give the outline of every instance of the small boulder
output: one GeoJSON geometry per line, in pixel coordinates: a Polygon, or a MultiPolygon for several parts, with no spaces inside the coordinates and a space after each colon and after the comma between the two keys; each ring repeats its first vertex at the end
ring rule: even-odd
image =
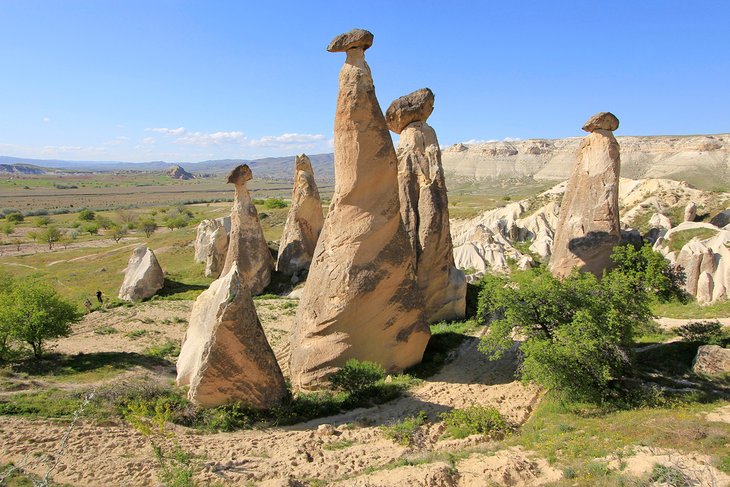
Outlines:
{"type": "Polygon", "coordinates": [[[619,125],[619,121],[616,116],[609,112],[599,112],[591,117],[583,126],[582,129],[587,132],[594,132],[597,130],[601,130],[614,131],[618,129],[619,125]]]}
{"type": "Polygon", "coordinates": [[[150,298],[156,294],[164,286],[164,272],[159,264],[153,251],[145,246],[140,246],[135,248],[126,268],[124,280],[119,292],[119,298],[128,301],[138,301],[150,298]]]}
{"type": "Polygon", "coordinates": [[[711,224],[716,226],[722,228],[730,224],[730,209],[726,209],[714,216],[710,221],[711,224]]]}
{"type": "Polygon", "coordinates": [[[697,207],[695,202],[689,202],[686,206],[684,212],[684,222],[692,222],[696,219],[697,215],[697,207]]]}
{"type": "Polygon", "coordinates": [[[693,370],[695,373],[709,376],[716,376],[730,373],[730,350],[716,345],[704,345],[699,347],[693,363],[693,370]]]}
{"type": "Polygon", "coordinates": [[[388,128],[395,133],[399,134],[410,124],[417,121],[426,122],[433,111],[435,98],[433,92],[428,88],[422,88],[399,98],[393,101],[387,110],[385,115],[388,128]]]}
{"type": "Polygon", "coordinates": [[[334,38],[327,47],[327,51],[332,52],[345,52],[350,49],[357,48],[361,48],[365,50],[372,46],[374,37],[372,33],[363,29],[354,29],[346,33],[341,34],[334,38]]]}

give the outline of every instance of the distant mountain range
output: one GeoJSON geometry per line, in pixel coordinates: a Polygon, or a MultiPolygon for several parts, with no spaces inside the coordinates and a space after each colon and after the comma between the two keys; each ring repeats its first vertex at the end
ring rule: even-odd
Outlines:
{"type": "MultiPolygon", "coordinates": [[[[89,172],[108,172],[129,171],[152,172],[165,172],[178,165],[195,174],[217,174],[226,173],[238,165],[243,164],[248,164],[256,177],[280,179],[292,179],[294,168],[294,156],[274,157],[253,160],[241,159],[212,160],[199,162],[173,162],[155,161],[139,163],[135,163],[116,161],[76,161],[32,159],[7,156],[0,156],[0,174],[46,174],[64,171],[89,172]]],[[[309,155],[316,177],[323,180],[329,180],[334,179],[334,157],[333,153],[309,155]]]]}

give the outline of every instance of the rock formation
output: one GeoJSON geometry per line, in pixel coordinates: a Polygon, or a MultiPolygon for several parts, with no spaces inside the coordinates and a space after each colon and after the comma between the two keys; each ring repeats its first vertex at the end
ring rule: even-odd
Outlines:
{"type": "Polygon", "coordinates": [[[240,402],[255,408],[269,408],[280,403],[287,393],[284,378],[259,321],[250,292],[235,263],[225,275],[213,282],[210,287],[197,298],[193,306],[188,327],[177,362],[177,385],[189,386],[188,397],[193,403],[205,407],[214,407],[234,402],[240,402]]]}
{"type": "Polygon", "coordinates": [[[195,261],[205,263],[205,269],[204,273],[206,277],[218,277],[224,265],[228,246],[230,227],[230,217],[226,217],[215,219],[207,219],[198,224],[196,238],[194,242],[194,257],[195,261]]]}
{"type": "Polygon", "coordinates": [[[168,169],[166,174],[170,177],[174,179],[185,180],[189,180],[194,178],[193,174],[192,174],[187,171],[182,167],[178,165],[174,165],[168,169]]]}
{"type": "Polygon", "coordinates": [[[385,121],[376,97],[370,70],[363,53],[372,43],[372,34],[359,28],[336,38],[327,48],[332,52],[346,52],[347,58],[339,76],[339,87],[334,128],[334,144],[336,181],[331,206],[318,242],[298,309],[297,322],[293,335],[290,365],[293,388],[298,389],[314,389],[326,382],[327,377],[351,358],[378,362],[389,371],[397,371],[419,362],[430,336],[423,314],[423,302],[416,283],[415,256],[411,250],[407,233],[401,219],[398,191],[397,159],[385,121]]]}
{"type": "Polygon", "coordinates": [[[696,219],[697,215],[697,206],[695,202],[689,202],[686,206],[684,212],[684,222],[692,222],[696,219]]]}
{"type": "Polygon", "coordinates": [[[466,282],[464,273],[455,267],[449,220],[447,191],[444,178],[439,146],[435,131],[425,122],[433,110],[434,95],[427,87],[395,100],[386,111],[386,119],[389,129],[401,135],[397,152],[398,160],[398,174],[402,217],[416,256],[417,280],[424,299],[425,315],[428,322],[462,318],[465,313],[466,282]]]}
{"type": "Polygon", "coordinates": [[[315,181],[310,159],[303,154],[295,157],[295,177],[292,195],[292,204],[289,210],[280,242],[277,263],[277,270],[288,275],[293,275],[309,268],[324,220],[319,192],[315,181]]]}
{"type": "Polygon", "coordinates": [[[693,362],[693,371],[697,374],[711,376],[721,376],[730,373],[730,350],[716,345],[703,345],[698,348],[697,354],[693,362]]]}
{"type": "Polygon", "coordinates": [[[620,229],[618,195],[618,186],[620,167],[619,145],[612,133],[618,126],[618,119],[611,113],[603,112],[592,116],[582,129],[591,132],[582,142],[579,148],[576,166],[568,182],[561,206],[550,265],[551,272],[556,276],[565,277],[576,267],[599,276],[611,263],[610,256],[614,246],[620,242],[620,229]]]}
{"type": "Polygon", "coordinates": [[[253,295],[260,294],[269,283],[274,262],[268,247],[256,210],[246,186],[247,181],[252,180],[252,172],[246,164],[234,168],[229,175],[227,182],[235,185],[235,197],[231,215],[231,229],[228,248],[224,266],[221,274],[226,275],[233,266],[237,264],[238,274],[253,295]]]}
{"type": "Polygon", "coordinates": [[[164,286],[164,274],[162,269],[159,264],[153,251],[144,246],[140,246],[135,248],[126,268],[124,280],[119,292],[119,298],[128,301],[137,301],[147,299],[155,295],[164,286]]]}

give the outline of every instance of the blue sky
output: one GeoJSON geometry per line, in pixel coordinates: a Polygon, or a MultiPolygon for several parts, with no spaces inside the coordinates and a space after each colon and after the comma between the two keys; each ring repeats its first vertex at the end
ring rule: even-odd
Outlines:
{"type": "Polygon", "coordinates": [[[345,55],[327,53],[325,47],[334,36],[357,26],[374,32],[375,41],[367,56],[383,110],[395,98],[427,85],[436,93],[436,109],[429,120],[443,145],[472,140],[576,136],[585,120],[596,111],[611,110],[621,119],[620,135],[718,133],[730,131],[730,1],[506,1],[234,2],[214,1],[0,0],[0,155],[83,160],[182,161],[330,152],[338,73],[345,55]]]}

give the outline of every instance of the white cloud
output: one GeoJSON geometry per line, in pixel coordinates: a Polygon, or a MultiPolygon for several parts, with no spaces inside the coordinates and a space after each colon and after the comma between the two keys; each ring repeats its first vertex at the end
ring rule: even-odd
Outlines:
{"type": "Polygon", "coordinates": [[[66,154],[73,154],[77,156],[81,156],[96,155],[105,153],[107,149],[103,147],[89,146],[82,146],[63,145],[59,146],[45,146],[40,152],[45,155],[66,154]]]}
{"type": "Polygon", "coordinates": [[[187,144],[207,146],[213,144],[238,143],[243,143],[246,139],[242,131],[230,131],[228,132],[221,131],[212,133],[196,132],[189,133],[187,132],[176,140],[187,144]]]}
{"type": "Polygon", "coordinates": [[[463,144],[468,145],[483,144],[499,142],[513,142],[520,141],[520,138],[510,137],[506,137],[500,140],[496,139],[471,139],[461,142],[463,144]]]}
{"type": "Polygon", "coordinates": [[[160,133],[166,135],[176,136],[180,136],[186,133],[186,129],[183,127],[173,129],[169,128],[166,128],[145,128],[145,131],[155,132],[160,133]]]}
{"type": "Polygon", "coordinates": [[[142,144],[148,145],[155,144],[156,140],[154,137],[146,137],[142,140],[142,144]]]}
{"type": "Polygon", "coordinates": [[[285,147],[299,145],[311,145],[325,140],[325,136],[321,134],[308,134],[287,133],[275,136],[265,136],[258,139],[253,139],[248,141],[248,144],[253,147],[285,147]]]}
{"type": "Polygon", "coordinates": [[[49,117],[45,117],[41,120],[46,123],[49,122],[50,122],[51,119],[49,117]]]}
{"type": "Polygon", "coordinates": [[[104,141],[104,145],[109,145],[111,146],[120,145],[124,144],[130,140],[130,138],[126,136],[118,136],[113,139],[105,142],[104,141]]]}

